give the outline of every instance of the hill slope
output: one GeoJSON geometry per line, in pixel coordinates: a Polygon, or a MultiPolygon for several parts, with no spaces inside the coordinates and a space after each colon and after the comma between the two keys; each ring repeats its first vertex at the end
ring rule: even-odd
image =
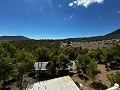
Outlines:
{"type": "Polygon", "coordinates": [[[22,36],[0,36],[0,41],[14,41],[25,40],[29,40],[29,38],[22,36]]]}
{"type": "Polygon", "coordinates": [[[107,35],[119,34],[120,34],[120,29],[118,29],[108,34],[107,35]]]}
{"type": "Polygon", "coordinates": [[[86,41],[90,42],[95,41],[108,40],[116,39],[120,39],[120,29],[118,29],[114,31],[103,36],[95,36],[91,37],[77,38],[67,38],[63,40],[66,42],[77,42],[86,41]]]}
{"type": "MultiPolygon", "coordinates": [[[[51,40],[53,41],[57,41],[70,42],[83,42],[87,41],[90,42],[95,41],[108,40],[116,39],[120,39],[120,29],[118,29],[114,31],[103,36],[99,36],[87,37],[79,38],[81,37],[75,38],[69,38],[57,40],[51,40]]],[[[1,36],[0,39],[0,41],[13,41],[26,40],[31,40],[29,38],[22,36],[1,36]]],[[[43,40],[38,40],[41,41],[45,41],[43,40]]],[[[50,40],[45,40],[48,41],[52,41],[50,40]]]]}

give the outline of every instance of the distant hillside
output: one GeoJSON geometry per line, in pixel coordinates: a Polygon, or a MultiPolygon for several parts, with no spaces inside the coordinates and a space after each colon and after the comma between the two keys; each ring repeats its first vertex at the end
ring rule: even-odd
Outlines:
{"type": "MultiPolygon", "coordinates": [[[[1,39],[4,40],[10,40],[12,41],[10,43],[21,49],[24,48],[29,49],[27,50],[32,50],[37,48],[39,46],[44,46],[48,48],[53,48],[51,47],[58,48],[62,46],[64,47],[65,45],[70,46],[70,45],[74,47],[81,46],[84,48],[89,48],[90,50],[90,48],[105,47],[110,45],[114,43],[120,43],[120,34],[107,34],[103,36],[100,36],[89,37],[79,38],[73,38],[59,39],[60,40],[56,39],[57,40],[42,39],[41,40],[29,39],[25,37],[22,36],[16,36],[15,35],[14,39],[11,39],[13,37],[6,37],[9,39],[1,39]],[[23,41],[18,41],[18,40],[22,40],[23,41]],[[16,40],[15,38],[17,37],[17,38],[16,40]],[[66,43],[68,44],[65,44],[66,43]]],[[[6,38],[4,37],[6,36],[2,37],[2,38],[6,38]]]]}
{"type": "Polygon", "coordinates": [[[107,35],[119,34],[120,34],[120,29],[118,29],[108,34],[107,35]]]}
{"type": "Polygon", "coordinates": [[[109,40],[116,39],[120,39],[120,34],[112,34],[112,35],[98,36],[91,37],[79,38],[69,38],[62,40],[65,42],[91,42],[96,41],[109,40]]]}
{"type": "MultiPolygon", "coordinates": [[[[120,29],[118,29],[114,31],[103,36],[99,36],[87,37],[79,38],[81,37],[75,38],[69,38],[56,40],[52,40],[52,41],[57,41],[62,42],[60,41],[64,42],[68,42],[66,43],[71,42],[91,42],[96,41],[109,40],[116,39],[120,39],[120,29]]],[[[32,40],[28,38],[23,36],[1,36],[0,39],[0,41],[13,41],[26,40],[32,40]]],[[[44,41],[44,39],[42,40],[42,39],[38,41],[41,41],[39,42],[44,41]]],[[[47,40],[47,41],[51,41],[51,40],[47,40]]]]}
{"type": "Polygon", "coordinates": [[[14,41],[25,40],[29,40],[29,38],[22,36],[0,36],[0,41],[14,41]]]}
{"type": "Polygon", "coordinates": [[[110,33],[103,36],[95,36],[91,37],[77,38],[69,38],[62,40],[65,42],[84,42],[85,41],[90,42],[95,41],[108,40],[116,39],[120,39],[120,29],[116,30],[110,33]]]}

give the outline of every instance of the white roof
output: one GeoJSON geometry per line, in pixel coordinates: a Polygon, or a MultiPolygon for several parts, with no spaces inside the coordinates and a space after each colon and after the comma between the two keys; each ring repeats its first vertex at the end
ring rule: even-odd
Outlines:
{"type": "Polygon", "coordinates": [[[77,86],[69,76],[66,76],[62,77],[49,80],[43,81],[30,85],[27,86],[26,90],[80,90],[77,86]]]}

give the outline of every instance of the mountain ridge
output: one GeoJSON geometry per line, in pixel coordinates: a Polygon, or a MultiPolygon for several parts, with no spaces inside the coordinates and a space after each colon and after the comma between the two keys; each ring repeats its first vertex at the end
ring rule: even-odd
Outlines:
{"type": "Polygon", "coordinates": [[[120,28],[110,33],[106,34],[107,35],[119,34],[120,34],[120,28]]]}
{"type": "Polygon", "coordinates": [[[0,36],[0,41],[14,41],[25,40],[29,40],[29,38],[24,36],[18,35],[20,36],[0,36]]]}
{"type": "MultiPolygon", "coordinates": [[[[97,41],[104,40],[115,39],[117,39],[115,38],[120,39],[120,29],[118,29],[114,31],[105,35],[101,36],[95,36],[89,37],[85,37],[79,38],[81,37],[76,38],[72,38],[58,39],[54,39],[56,41],[58,40],[62,41],[60,40],[69,42],[73,41],[71,42],[77,41],[75,42],[84,41],[97,41]]],[[[36,39],[31,39],[27,37],[20,35],[16,36],[0,36],[0,41],[14,41],[27,40],[34,40],[36,39]]],[[[40,40],[44,40],[46,39],[42,39],[40,40]]],[[[52,39],[50,39],[50,40],[54,40],[52,39]]],[[[48,38],[47,40],[49,40],[48,38]]]]}

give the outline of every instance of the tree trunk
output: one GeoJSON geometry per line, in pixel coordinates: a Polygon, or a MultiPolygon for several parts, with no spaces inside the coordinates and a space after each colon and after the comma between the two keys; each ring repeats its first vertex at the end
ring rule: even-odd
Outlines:
{"type": "Polygon", "coordinates": [[[23,75],[21,76],[20,85],[20,90],[22,90],[22,85],[23,79],[23,75]]]}

